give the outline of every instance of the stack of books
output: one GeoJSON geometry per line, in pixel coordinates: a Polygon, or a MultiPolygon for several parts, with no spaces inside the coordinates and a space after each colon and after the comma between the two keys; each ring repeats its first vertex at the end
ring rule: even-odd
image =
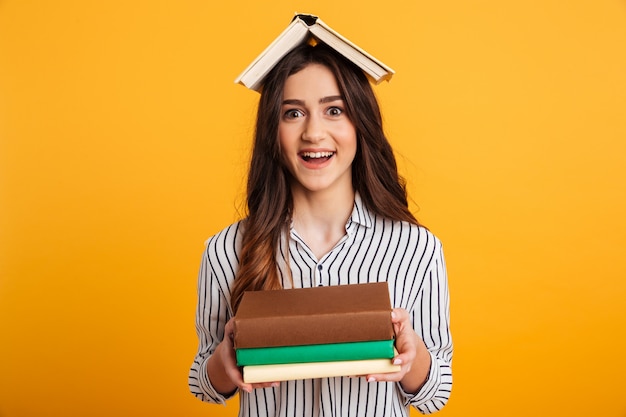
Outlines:
{"type": "Polygon", "coordinates": [[[400,370],[400,365],[393,365],[391,360],[395,354],[390,302],[387,283],[370,283],[337,286],[245,292],[235,318],[234,342],[238,366],[242,366],[244,382],[253,383],[340,376],[357,376],[369,374],[395,372],[400,370]]]}

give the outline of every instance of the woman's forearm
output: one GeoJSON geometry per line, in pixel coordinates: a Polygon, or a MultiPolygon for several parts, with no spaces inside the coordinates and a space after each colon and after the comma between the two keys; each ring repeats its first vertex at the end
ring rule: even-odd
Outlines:
{"type": "Polygon", "coordinates": [[[221,351],[224,347],[224,343],[220,343],[213,354],[209,359],[207,363],[207,371],[209,379],[215,390],[224,396],[228,396],[233,393],[238,388],[228,375],[225,369],[221,356],[222,352],[221,351]]]}
{"type": "Polygon", "coordinates": [[[408,393],[417,393],[425,383],[427,381],[431,365],[431,356],[423,342],[420,340],[419,346],[416,353],[416,356],[409,371],[405,375],[400,382],[401,385],[404,391],[408,393]]]}

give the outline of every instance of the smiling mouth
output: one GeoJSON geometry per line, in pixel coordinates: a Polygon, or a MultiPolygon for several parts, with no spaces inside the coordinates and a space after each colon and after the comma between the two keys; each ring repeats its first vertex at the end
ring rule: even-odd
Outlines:
{"type": "Polygon", "coordinates": [[[329,160],[333,155],[334,157],[335,152],[302,152],[300,155],[303,160],[307,162],[323,162],[329,160]]]}

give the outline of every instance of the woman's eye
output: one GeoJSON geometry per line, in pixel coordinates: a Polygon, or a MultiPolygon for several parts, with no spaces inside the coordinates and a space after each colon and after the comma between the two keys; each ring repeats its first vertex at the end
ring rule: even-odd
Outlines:
{"type": "Polygon", "coordinates": [[[337,107],[331,107],[327,110],[327,114],[328,114],[332,116],[338,116],[342,114],[343,112],[343,110],[341,108],[337,107]]]}
{"type": "Polygon", "coordinates": [[[284,117],[288,119],[293,119],[298,118],[303,116],[303,114],[300,110],[294,109],[290,109],[292,110],[288,110],[284,113],[284,117]]]}

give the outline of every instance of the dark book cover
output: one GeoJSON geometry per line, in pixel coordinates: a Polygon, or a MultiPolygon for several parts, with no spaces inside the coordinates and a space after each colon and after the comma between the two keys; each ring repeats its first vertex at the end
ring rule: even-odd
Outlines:
{"type": "Polygon", "coordinates": [[[374,340],[388,340],[393,338],[393,330],[391,322],[391,308],[387,282],[374,283],[263,291],[245,292],[235,318],[234,344],[236,348],[246,348],[354,342],[374,340]]]}

